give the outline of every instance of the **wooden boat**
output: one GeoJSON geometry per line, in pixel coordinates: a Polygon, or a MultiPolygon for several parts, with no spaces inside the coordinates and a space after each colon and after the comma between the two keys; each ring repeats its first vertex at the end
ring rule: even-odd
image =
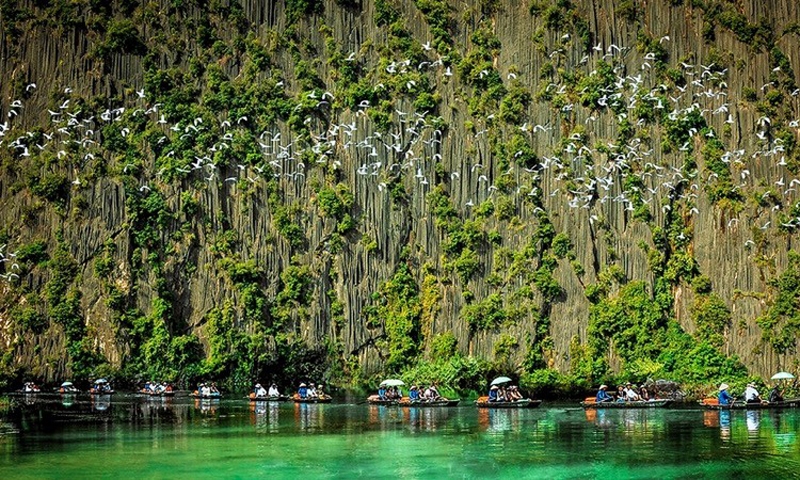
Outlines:
{"type": "Polygon", "coordinates": [[[505,401],[489,402],[488,396],[481,396],[475,402],[476,406],[480,408],[536,408],[540,406],[542,402],[541,400],[523,399],[515,401],[505,401]]]}
{"type": "Polygon", "coordinates": [[[12,393],[17,393],[21,394],[32,395],[42,393],[40,388],[35,384],[31,382],[26,382],[23,387],[12,393]]]}
{"type": "Polygon", "coordinates": [[[326,403],[330,403],[333,399],[329,395],[325,395],[322,397],[312,397],[302,398],[297,394],[293,394],[292,400],[296,403],[315,404],[326,403]]]}
{"type": "Polygon", "coordinates": [[[395,406],[400,405],[403,400],[409,401],[407,398],[399,399],[382,399],[376,394],[369,396],[366,400],[368,404],[373,405],[391,406],[395,406]]]}
{"type": "Polygon", "coordinates": [[[460,403],[460,399],[450,399],[443,398],[431,401],[421,400],[413,400],[403,399],[406,401],[401,401],[400,405],[404,407],[426,408],[429,407],[452,407],[456,406],[460,403]]]}
{"type": "Polygon", "coordinates": [[[743,401],[736,401],[730,404],[724,405],[720,405],[717,398],[707,398],[700,401],[700,405],[709,410],[758,410],[777,409],[796,408],[800,407],[800,398],[796,398],[788,399],[778,402],[747,403],[743,401]]]}
{"type": "Polygon", "coordinates": [[[256,394],[251,393],[250,396],[246,397],[249,401],[254,402],[260,401],[269,402],[275,402],[288,401],[289,397],[284,395],[274,396],[264,396],[260,397],[255,395],[256,394]]]}
{"type": "Polygon", "coordinates": [[[198,391],[195,391],[189,395],[190,397],[194,398],[211,400],[213,399],[217,399],[217,400],[221,398],[221,394],[217,392],[207,395],[200,394],[198,391]]]}
{"type": "Polygon", "coordinates": [[[585,401],[581,402],[581,406],[585,409],[595,408],[610,409],[635,409],[662,408],[672,404],[672,399],[666,399],[634,401],[618,402],[614,401],[610,402],[603,402],[597,403],[594,397],[588,397],[585,401]]]}

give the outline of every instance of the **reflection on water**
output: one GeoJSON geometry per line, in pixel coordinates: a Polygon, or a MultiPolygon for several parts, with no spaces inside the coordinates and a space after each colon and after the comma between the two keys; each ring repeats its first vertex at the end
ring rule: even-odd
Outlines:
{"type": "Polygon", "coordinates": [[[79,466],[96,461],[100,454],[109,470],[147,476],[147,467],[135,459],[148,458],[148,463],[168,465],[180,476],[204,477],[227,472],[247,477],[310,475],[322,477],[365,476],[375,472],[394,477],[416,478],[434,475],[443,477],[556,478],[605,477],[623,478],[745,476],[787,478],[800,469],[800,446],[797,441],[800,411],[706,411],[698,409],[584,410],[576,408],[504,409],[478,409],[470,405],[453,408],[415,408],[357,405],[250,402],[239,399],[210,400],[175,398],[76,395],[66,404],[62,396],[52,394],[35,399],[20,396],[0,421],[0,478],[18,478],[20,464],[31,478],[81,475],[79,466]]]}
{"type": "Polygon", "coordinates": [[[730,421],[731,412],[728,410],[723,410],[718,412],[719,414],[720,437],[723,443],[728,443],[731,437],[731,419],[730,421]]]}
{"type": "Polygon", "coordinates": [[[752,439],[758,439],[758,432],[760,424],[760,420],[761,410],[750,410],[746,412],[746,421],[748,433],[748,437],[752,439]]]}
{"type": "Polygon", "coordinates": [[[410,431],[427,432],[435,432],[441,428],[444,428],[449,418],[449,414],[453,409],[442,407],[416,407],[405,407],[401,409],[404,416],[405,423],[410,431]]]}
{"type": "Polygon", "coordinates": [[[521,409],[498,409],[488,408],[483,410],[488,411],[488,422],[487,431],[493,433],[497,433],[513,431],[519,429],[520,421],[521,409]]]}
{"type": "Polygon", "coordinates": [[[108,410],[111,405],[111,395],[92,395],[91,398],[92,408],[96,411],[100,412],[108,410]]]}
{"type": "Polygon", "coordinates": [[[194,403],[195,409],[207,416],[216,416],[218,407],[219,407],[222,399],[216,398],[212,399],[206,398],[195,398],[194,403]]]}
{"type": "Polygon", "coordinates": [[[323,404],[294,403],[295,419],[298,426],[301,431],[315,431],[322,430],[324,426],[324,411],[329,405],[323,404]]]}

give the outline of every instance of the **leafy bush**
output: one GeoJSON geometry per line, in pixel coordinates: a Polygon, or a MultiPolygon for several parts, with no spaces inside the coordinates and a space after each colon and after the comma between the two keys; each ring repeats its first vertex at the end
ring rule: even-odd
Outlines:
{"type": "Polygon", "coordinates": [[[503,324],[507,319],[507,313],[503,306],[503,302],[502,297],[494,292],[481,301],[477,303],[467,305],[462,308],[461,315],[462,319],[465,320],[472,331],[488,330],[497,328],[503,324]]]}
{"type": "Polygon", "coordinates": [[[36,240],[19,248],[17,252],[17,259],[19,262],[28,263],[36,265],[41,263],[48,259],[47,250],[47,244],[42,240],[36,240]]]}

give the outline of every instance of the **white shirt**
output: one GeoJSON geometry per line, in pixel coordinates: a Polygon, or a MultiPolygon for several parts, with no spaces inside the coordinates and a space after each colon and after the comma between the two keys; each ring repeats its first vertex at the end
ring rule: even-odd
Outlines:
{"type": "Polygon", "coordinates": [[[626,399],[631,401],[635,401],[639,400],[639,396],[635,392],[635,391],[629,388],[624,389],[626,399]]]}
{"type": "Polygon", "coordinates": [[[748,401],[754,400],[759,396],[758,392],[755,388],[748,386],[745,391],[744,393],[745,397],[745,400],[748,401]]]}
{"type": "Polygon", "coordinates": [[[256,396],[262,397],[266,395],[267,393],[267,391],[261,386],[259,386],[256,390],[256,396]]]}
{"type": "Polygon", "coordinates": [[[275,386],[271,386],[268,394],[270,396],[279,396],[279,394],[278,390],[275,386]]]}

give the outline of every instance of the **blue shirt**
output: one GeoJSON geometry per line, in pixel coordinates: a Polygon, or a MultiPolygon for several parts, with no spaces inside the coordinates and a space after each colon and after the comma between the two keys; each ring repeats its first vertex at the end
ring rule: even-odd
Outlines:
{"type": "Polygon", "coordinates": [[[306,398],[307,394],[307,388],[305,387],[300,387],[298,391],[298,395],[299,394],[301,398],[306,398]]]}
{"type": "Polygon", "coordinates": [[[488,398],[489,396],[489,401],[497,401],[498,399],[498,390],[494,389],[493,389],[489,391],[488,398]]]}
{"type": "Polygon", "coordinates": [[[415,400],[419,399],[419,394],[418,390],[414,389],[409,392],[409,397],[411,400],[415,400]]]}
{"type": "Polygon", "coordinates": [[[728,390],[723,390],[718,394],[719,405],[727,405],[733,402],[733,397],[726,391],[728,390]]]}
{"type": "Polygon", "coordinates": [[[612,398],[604,389],[600,389],[602,390],[599,390],[596,396],[596,402],[598,403],[607,401],[612,400],[612,398]]]}

